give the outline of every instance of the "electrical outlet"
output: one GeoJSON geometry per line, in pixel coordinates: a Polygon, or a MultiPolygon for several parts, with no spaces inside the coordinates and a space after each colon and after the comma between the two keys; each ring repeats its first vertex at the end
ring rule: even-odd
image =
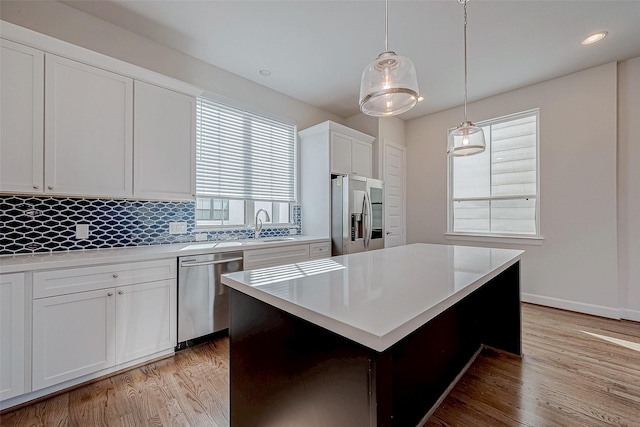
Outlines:
{"type": "Polygon", "coordinates": [[[169,234],[183,234],[187,233],[187,223],[185,222],[170,222],[169,225],[169,234]]]}
{"type": "Polygon", "coordinates": [[[206,241],[208,237],[207,233],[199,233],[195,234],[195,241],[206,241]]]}
{"type": "Polygon", "coordinates": [[[89,224],[76,224],[76,228],[75,232],[76,234],[75,238],[80,240],[89,238],[89,224]]]}
{"type": "Polygon", "coordinates": [[[289,235],[295,235],[297,234],[297,230],[294,228],[290,228],[289,231],[289,235]]]}

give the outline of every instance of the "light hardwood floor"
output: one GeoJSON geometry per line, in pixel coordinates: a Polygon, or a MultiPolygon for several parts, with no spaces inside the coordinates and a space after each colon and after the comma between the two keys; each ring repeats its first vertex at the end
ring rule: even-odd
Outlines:
{"type": "MultiPolygon", "coordinates": [[[[640,426],[640,323],[610,320],[523,303],[523,359],[488,349],[483,351],[429,420],[427,426],[640,426]]],[[[173,357],[138,368],[2,415],[0,421],[3,426],[228,426],[229,393],[228,388],[228,338],[221,339],[179,352],[173,357]]]]}

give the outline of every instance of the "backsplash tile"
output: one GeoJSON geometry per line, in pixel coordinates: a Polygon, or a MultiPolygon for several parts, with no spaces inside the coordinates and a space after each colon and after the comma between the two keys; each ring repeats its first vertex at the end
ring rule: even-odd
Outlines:
{"type": "MultiPolygon", "coordinates": [[[[6,255],[53,252],[62,251],[178,243],[195,241],[195,202],[175,202],[74,198],[34,197],[22,196],[0,196],[0,255],[6,255]],[[187,222],[187,234],[169,234],[169,222],[187,222]],[[89,239],[76,239],[75,224],[89,224],[89,239]]],[[[253,229],[242,228],[202,232],[207,234],[207,241],[253,238],[253,229]]],[[[301,212],[300,206],[294,206],[292,212],[294,223],[291,227],[266,227],[262,230],[261,237],[289,235],[291,228],[299,236],[301,212]]]]}

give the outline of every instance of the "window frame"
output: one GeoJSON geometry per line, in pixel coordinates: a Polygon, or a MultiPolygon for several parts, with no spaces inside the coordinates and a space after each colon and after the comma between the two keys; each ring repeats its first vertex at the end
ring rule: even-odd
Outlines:
{"type": "MultiPolygon", "coordinates": [[[[523,244],[540,245],[544,239],[541,232],[540,215],[541,196],[540,189],[540,109],[536,108],[474,123],[479,127],[494,125],[526,117],[536,116],[536,194],[519,196],[496,196],[453,199],[453,188],[454,156],[448,155],[447,164],[447,231],[444,238],[451,240],[523,244]],[[453,204],[457,201],[473,200],[480,201],[509,200],[529,199],[536,198],[535,219],[536,234],[500,233],[476,233],[464,231],[454,231],[454,211],[453,204]]],[[[447,138],[454,129],[450,127],[447,131],[447,138]]],[[[491,162],[489,162],[489,173],[491,177],[491,162]]]]}
{"type": "MultiPolygon", "coordinates": [[[[227,105],[234,108],[239,109],[251,114],[260,115],[272,120],[278,121],[293,126],[294,139],[293,143],[294,153],[293,174],[294,180],[293,187],[296,200],[291,202],[282,202],[264,201],[274,203],[288,203],[289,222],[264,222],[264,227],[275,228],[290,228],[296,226],[294,221],[293,208],[299,199],[298,192],[299,180],[298,173],[299,168],[298,161],[298,148],[297,125],[293,120],[286,118],[248,106],[233,99],[217,94],[205,91],[198,97],[203,97],[215,102],[227,105]]],[[[244,224],[233,224],[221,225],[199,224],[199,221],[208,221],[195,219],[195,230],[200,231],[219,231],[249,229],[254,229],[256,224],[255,217],[255,202],[261,200],[241,199],[234,199],[244,201],[244,224]]],[[[196,215],[197,199],[199,198],[226,199],[223,197],[217,197],[199,196],[196,191],[195,199],[194,216],[196,215]]]]}

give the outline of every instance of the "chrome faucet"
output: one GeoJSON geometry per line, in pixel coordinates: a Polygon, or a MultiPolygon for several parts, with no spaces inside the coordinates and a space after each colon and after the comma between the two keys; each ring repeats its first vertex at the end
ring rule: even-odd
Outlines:
{"type": "Polygon", "coordinates": [[[255,239],[259,238],[260,233],[262,229],[263,222],[259,218],[259,213],[264,212],[266,221],[269,222],[271,221],[269,214],[265,209],[260,209],[256,212],[255,221],[255,226],[254,237],[255,239]]]}

